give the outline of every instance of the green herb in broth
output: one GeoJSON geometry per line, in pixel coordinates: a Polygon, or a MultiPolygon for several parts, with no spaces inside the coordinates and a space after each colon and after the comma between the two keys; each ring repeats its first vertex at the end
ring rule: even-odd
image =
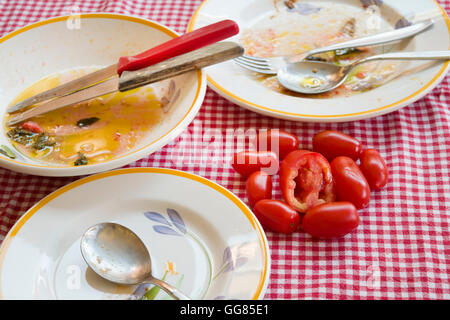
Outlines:
{"type": "Polygon", "coordinates": [[[37,134],[24,129],[19,127],[16,127],[8,131],[7,136],[13,141],[26,146],[31,145],[33,142],[34,138],[37,134]]]}
{"type": "Polygon", "coordinates": [[[86,165],[88,164],[88,160],[84,154],[80,152],[78,154],[78,159],[74,162],[74,166],[79,166],[86,165]]]}
{"type": "Polygon", "coordinates": [[[80,128],[89,126],[100,120],[98,117],[91,117],[89,118],[82,119],[78,121],[77,122],[77,126],[80,127],[80,128]]]}
{"type": "Polygon", "coordinates": [[[8,147],[5,145],[1,145],[0,148],[0,154],[2,154],[12,159],[14,159],[16,158],[16,154],[8,147]]]}
{"type": "Polygon", "coordinates": [[[20,127],[16,127],[7,132],[7,136],[13,141],[27,147],[31,147],[34,150],[39,151],[43,150],[48,147],[52,147],[57,143],[45,133],[35,133],[27,130],[20,127]]]}
{"type": "Polygon", "coordinates": [[[33,145],[32,143],[32,148],[36,150],[42,150],[48,147],[51,147],[55,145],[57,143],[51,139],[46,133],[42,133],[38,135],[37,135],[35,139],[33,145]]]}

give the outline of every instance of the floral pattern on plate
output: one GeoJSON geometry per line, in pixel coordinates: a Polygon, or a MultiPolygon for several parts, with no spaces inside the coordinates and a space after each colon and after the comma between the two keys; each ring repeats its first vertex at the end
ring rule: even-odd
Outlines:
{"type": "MultiPolygon", "coordinates": [[[[177,210],[170,208],[166,208],[167,218],[161,213],[154,211],[149,211],[144,213],[145,217],[155,223],[152,227],[153,231],[164,236],[190,237],[196,241],[200,246],[204,245],[199,241],[193,233],[188,230],[183,219],[177,210]]],[[[249,259],[246,255],[245,247],[249,243],[243,243],[226,247],[223,252],[222,262],[219,268],[210,281],[216,280],[221,275],[225,273],[234,271],[247,263],[249,259]]],[[[137,287],[132,296],[132,299],[152,300],[156,298],[160,292],[162,292],[161,299],[166,300],[173,299],[167,294],[161,291],[159,287],[148,284],[142,284],[137,287]]],[[[179,276],[176,286],[179,290],[185,275],[175,271],[175,263],[170,261],[166,261],[164,274],[161,279],[165,281],[168,276],[179,276]]],[[[232,299],[225,296],[218,296],[214,299],[232,299]]],[[[203,247],[203,251],[207,256],[207,249],[203,247]]],[[[208,257],[209,261],[212,258],[208,257]]]]}

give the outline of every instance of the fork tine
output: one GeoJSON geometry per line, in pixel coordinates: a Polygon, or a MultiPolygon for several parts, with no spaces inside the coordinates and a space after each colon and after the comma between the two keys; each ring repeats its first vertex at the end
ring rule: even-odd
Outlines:
{"type": "Polygon", "coordinates": [[[271,67],[266,60],[265,62],[254,60],[248,59],[242,56],[241,57],[237,57],[236,60],[241,60],[239,61],[250,63],[258,66],[265,67],[271,67]]]}
{"type": "Polygon", "coordinates": [[[259,66],[244,62],[241,60],[236,60],[235,58],[235,62],[240,66],[249,70],[260,73],[269,74],[276,74],[276,72],[274,69],[267,67],[263,67],[259,66]]]}
{"type": "Polygon", "coordinates": [[[250,62],[245,61],[238,59],[236,59],[236,62],[241,63],[243,65],[244,65],[258,69],[263,70],[269,70],[271,69],[270,66],[264,65],[260,65],[250,62]]]}
{"type": "Polygon", "coordinates": [[[252,67],[259,69],[265,70],[269,70],[273,69],[269,65],[265,64],[256,63],[244,60],[239,57],[235,58],[235,61],[242,63],[242,64],[247,66],[252,67]]]}
{"type": "Polygon", "coordinates": [[[268,60],[264,58],[257,57],[246,55],[245,54],[240,57],[246,58],[246,59],[260,62],[264,62],[268,63],[268,60]]]}

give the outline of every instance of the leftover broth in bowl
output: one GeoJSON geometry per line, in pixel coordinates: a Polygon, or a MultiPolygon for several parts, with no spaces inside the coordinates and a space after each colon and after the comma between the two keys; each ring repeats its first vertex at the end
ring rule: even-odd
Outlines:
{"type": "MultiPolygon", "coordinates": [[[[4,120],[5,131],[12,145],[23,154],[37,161],[60,165],[76,166],[99,163],[113,159],[131,150],[163,118],[163,107],[152,87],[148,86],[124,92],[116,92],[74,105],[52,111],[11,127],[6,125],[7,120],[15,114],[7,115],[4,120]]],[[[13,104],[78,77],[83,76],[89,70],[81,69],[79,70],[71,70],[61,73],[48,76],[35,83],[23,91],[11,104],[13,104]]]]}
{"type": "Polygon", "coordinates": [[[85,74],[117,63],[120,57],[136,55],[178,36],[176,32],[155,22],[133,16],[104,13],[80,14],[80,29],[67,28],[68,16],[52,18],[29,25],[0,38],[0,57],[3,75],[0,79],[0,106],[2,124],[0,138],[0,167],[23,173],[41,176],[82,176],[114,169],[144,158],[158,151],[178,137],[192,121],[201,107],[206,91],[206,73],[200,69],[122,93],[117,92],[43,114],[11,127],[6,125],[8,118],[19,113],[7,114],[8,106],[85,74]]]}

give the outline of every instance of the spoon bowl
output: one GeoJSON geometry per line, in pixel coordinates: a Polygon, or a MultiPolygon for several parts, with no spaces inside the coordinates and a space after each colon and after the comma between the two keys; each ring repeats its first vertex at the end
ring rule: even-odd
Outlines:
{"type": "Polygon", "coordinates": [[[84,259],[91,269],[101,277],[112,282],[124,285],[134,285],[144,283],[151,283],[158,286],[176,299],[188,300],[190,298],[176,288],[167,283],[152,276],[151,257],[145,245],[137,235],[127,228],[121,225],[114,223],[101,223],[91,227],[83,234],[81,241],[81,252],[84,259]]]}
{"type": "Polygon", "coordinates": [[[132,285],[144,282],[151,274],[151,259],[148,251],[144,244],[139,237],[129,229],[117,224],[111,223],[102,223],[89,228],[85,233],[81,241],[81,252],[87,264],[98,274],[110,281],[126,285],[132,285]]]}
{"type": "Polygon", "coordinates": [[[296,92],[308,94],[316,94],[329,91],[341,85],[347,77],[346,69],[340,66],[331,63],[316,61],[306,61],[289,64],[278,71],[278,79],[283,86],[288,89],[296,92]]]}
{"type": "Polygon", "coordinates": [[[394,52],[371,56],[354,62],[348,65],[343,66],[339,66],[332,63],[317,61],[305,61],[289,64],[280,69],[277,74],[278,81],[286,88],[295,92],[306,94],[316,94],[330,91],[338,87],[343,84],[352,70],[357,66],[368,62],[384,60],[450,60],[450,51],[425,51],[423,52],[394,52]]]}

